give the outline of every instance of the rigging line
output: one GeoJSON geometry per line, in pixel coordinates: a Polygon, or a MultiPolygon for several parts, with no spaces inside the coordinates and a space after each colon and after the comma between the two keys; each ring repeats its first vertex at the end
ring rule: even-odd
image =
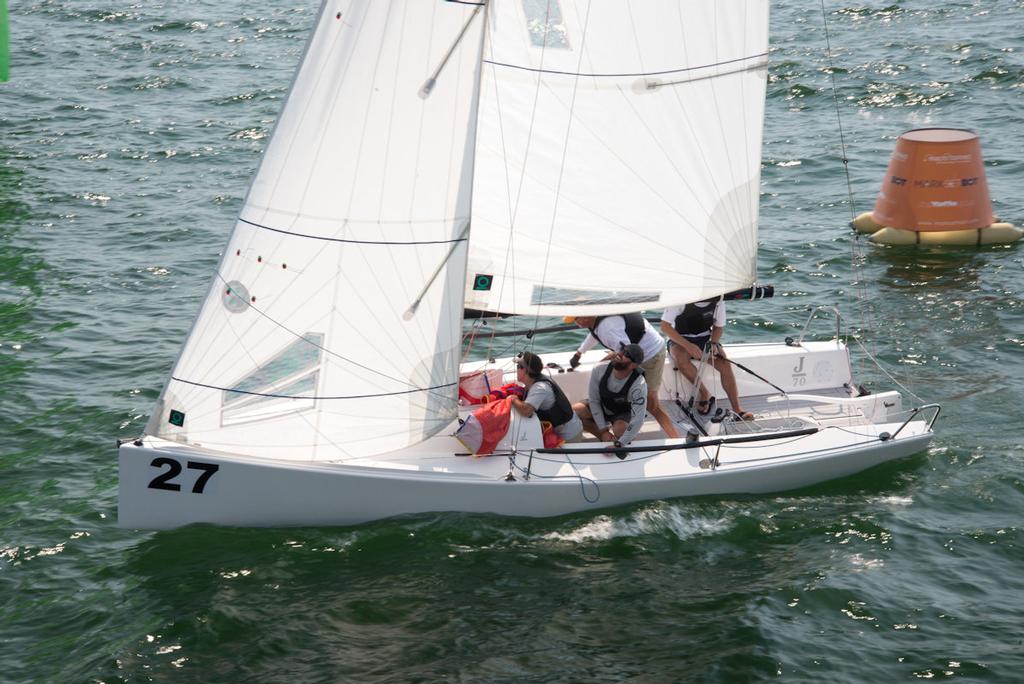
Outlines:
{"type": "MultiPolygon", "coordinates": [[[[563,143],[558,176],[554,190],[554,201],[551,213],[551,221],[548,232],[548,244],[546,250],[539,295],[533,326],[536,327],[540,316],[540,307],[544,299],[548,268],[550,261],[552,239],[557,219],[561,188],[564,175],[572,125],[574,119],[575,103],[579,88],[579,78],[578,74],[574,79],[563,143]]],[[[579,51],[578,68],[584,59],[590,12],[592,5],[588,4],[581,31],[579,51]]]]}
{"type": "MultiPolygon", "coordinates": [[[[765,74],[763,86],[754,89],[754,97],[760,96],[761,110],[760,120],[755,122],[754,128],[748,125],[742,126],[744,146],[748,159],[752,158],[757,160],[758,168],[758,185],[755,192],[753,213],[758,217],[754,221],[754,229],[750,237],[749,246],[753,255],[753,270],[756,278],[757,266],[757,234],[759,230],[760,175],[763,146],[764,111],[766,107],[768,74],[768,65],[769,59],[765,59],[765,74]],[[756,131],[757,146],[752,153],[751,142],[751,130],[756,131]]],[[[751,22],[752,13],[749,11],[744,13],[743,34],[748,35],[751,23],[758,27],[763,26],[767,34],[769,27],[769,22],[751,22]]],[[[747,79],[743,79],[740,84],[741,101],[747,102],[750,98],[747,89],[747,79]]],[[[746,110],[743,118],[745,122],[749,121],[746,110]]],[[[750,209],[748,204],[746,215],[750,218],[750,209]]]]}
{"type": "MultiPolygon", "coordinates": [[[[534,137],[533,132],[537,117],[537,111],[543,79],[538,75],[534,89],[529,122],[526,137],[526,146],[523,152],[522,161],[522,169],[519,175],[514,205],[511,211],[511,220],[509,226],[509,235],[505,254],[511,254],[510,260],[507,255],[504,267],[504,273],[506,277],[510,270],[515,281],[515,266],[516,252],[514,248],[516,222],[522,197],[524,182],[527,174],[530,152],[533,145],[534,137]]],[[[548,34],[551,29],[550,22],[551,3],[545,3],[544,32],[540,54],[540,64],[543,68],[547,56],[548,34]]],[[[516,287],[513,282],[512,289],[513,306],[516,306],[516,287]]],[[[508,158],[505,154],[506,175],[508,175],[508,158]]],[[[497,93],[497,84],[499,79],[495,73],[495,92],[497,93]]],[[[504,134],[502,130],[502,144],[504,153],[504,134]]],[[[513,318],[513,330],[517,325],[517,321],[513,318]]],[[[496,63],[490,62],[493,67],[496,63]]]]}
{"type": "Polygon", "coordinates": [[[244,219],[239,217],[238,221],[260,229],[302,238],[349,244],[393,246],[413,246],[437,244],[447,244],[465,241],[469,238],[462,237],[445,240],[401,241],[378,241],[356,240],[321,236],[299,233],[283,229],[275,228],[244,219]]]}
{"type": "Polygon", "coordinates": [[[768,52],[745,56],[726,61],[697,66],[650,72],[622,73],[597,73],[571,72],[556,70],[551,70],[489,60],[484,60],[485,62],[495,66],[551,75],[560,75],[578,77],[607,78],[632,78],[663,75],[677,73],[682,73],[721,66],[749,60],[768,57],[768,52]]]}
{"type": "MultiPolygon", "coordinates": [[[[855,202],[849,168],[849,160],[846,153],[845,137],[843,129],[836,82],[835,69],[833,64],[830,37],[824,0],[820,2],[826,46],[826,51],[829,67],[829,74],[831,79],[833,100],[840,140],[842,160],[848,193],[851,220],[856,217],[855,202]]],[[[851,268],[857,293],[857,303],[861,326],[869,325],[873,326],[873,322],[870,318],[870,308],[866,303],[867,293],[860,265],[863,256],[860,247],[861,234],[857,231],[851,243],[851,268]]]]}
{"type": "MultiPolygon", "coordinates": [[[[574,475],[543,475],[535,473],[529,473],[528,476],[546,480],[574,479],[578,480],[580,486],[581,494],[585,501],[592,504],[597,502],[600,498],[600,487],[597,481],[592,478],[583,475],[580,471],[576,463],[566,453],[565,460],[572,468],[574,475]],[[592,500],[588,495],[585,488],[585,482],[592,484],[596,491],[596,496],[592,500]]],[[[543,457],[532,456],[537,460],[555,463],[561,463],[561,461],[553,459],[544,459],[543,457]]],[[[516,468],[525,475],[527,475],[526,471],[512,460],[516,468]]],[[[593,465],[597,463],[589,463],[586,465],[593,465]]]]}
{"type": "Polygon", "coordinates": [[[849,161],[846,155],[845,139],[839,106],[835,72],[832,59],[832,54],[824,0],[821,0],[822,19],[826,42],[826,48],[832,87],[832,93],[841,145],[842,161],[844,167],[850,204],[851,219],[856,218],[854,198],[849,170],[849,161]]]}
{"type": "MultiPolygon", "coordinates": [[[[499,80],[491,67],[492,73],[496,118],[505,178],[505,186],[508,215],[509,236],[505,246],[505,255],[502,276],[497,295],[497,299],[494,303],[496,309],[500,308],[504,295],[506,284],[510,280],[508,276],[510,269],[514,277],[515,270],[514,265],[515,254],[514,249],[514,235],[512,229],[514,225],[516,208],[513,207],[511,185],[512,180],[509,166],[499,90],[499,80]]],[[[512,309],[515,310],[516,298],[516,290],[514,284],[511,288],[512,309]]],[[[493,337],[488,346],[488,357],[492,359],[493,337]]],[[[488,48],[493,53],[492,41],[487,41],[488,48]]],[[[513,332],[517,327],[517,320],[512,320],[513,332]]],[[[520,193],[522,186],[522,175],[519,186],[520,193]]],[[[535,92],[534,112],[536,108],[536,94],[535,92]]],[[[523,173],[525,174],[525,156],[523,173]]],[[[542,46],[542,60],[544,49],[542,46]]]]}
{"type": "Polygon", "coordinates": [[[853,338],[876,367],[884,373],[892,382],[912,396],[916,400],[920,403],[925,403],[925,400],[920,397],[893,377],[871,353],[857,335],[850,333],[853,338]]]}
{"type": "Polygon", "coordinates": [[[247,395],[272,398],[316,400],[334,400],[367,399],[410,394],[421,392],[429,392],[455,386],[459,383],[449,383],[437,386],[385,393],[341,396],[303,396],[256,392],[223,387],[196,382],[177,377],[172,375],[171,379],[178,382],[202,388],[247,395]]]}

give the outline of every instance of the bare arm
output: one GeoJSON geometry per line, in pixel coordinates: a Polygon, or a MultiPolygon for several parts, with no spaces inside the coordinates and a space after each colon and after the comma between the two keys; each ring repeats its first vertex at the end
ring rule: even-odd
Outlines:
{"type": "Polygon", "coordinates": [[[520,414],[526,417],[530,417],[534,415],[536,409],[532,405],[513,395],[512,400],[512,407],[520,414]]]}

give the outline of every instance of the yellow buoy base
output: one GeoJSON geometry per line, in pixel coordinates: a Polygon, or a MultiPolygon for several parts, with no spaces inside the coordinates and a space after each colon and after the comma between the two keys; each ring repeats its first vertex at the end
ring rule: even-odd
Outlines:
{"type": "Polygon", "coordinates": [[[952,245],[969,246],[1013,243],[1024,236],[1024,230],[1008,223],[995,223],[984,228],[953,231],[925,231],[917,232],[888,227],[883,227],[872,234],[870,240],[876,244],[897,245],[912,245],[916,244],[933,245],[952,245]]]}
{"type": "Polygon", "coordinates": [[[850,222],[850,226],[859,233],[866,234],[872,234],[880,230],[885,227],[877,223],[873,218],[871,212],[864,212],[850,222]]]}

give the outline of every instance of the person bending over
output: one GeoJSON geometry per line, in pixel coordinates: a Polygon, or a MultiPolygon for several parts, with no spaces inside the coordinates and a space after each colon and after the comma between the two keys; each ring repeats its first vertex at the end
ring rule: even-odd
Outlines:
{"type": "Polygon", "coordinates": [[[549,378],[543,375],[543,364],[541,358],[532,352],[524,351],[517,363],[517,379],[523,384],[527,391],[524,399],[512,397],[512,407],[519,413],[527,417],[537,414],[540,420],[550,422],[558,435],[566,442],[574,442],[579,440],[582,434],[583,426],[580,419],[574,411],[570,402],[560,387],[549,378]]]}
{"type": "Polygon", "coordinates": [[[599,342],[611,351],[604,360],[611,360],[613,354],[629,344],[635,344],[641,348],[643,355],[639,362],[644,372],[647,390],[646,408],[657,421],[668,438],[679,438],[679,433],[668,414],[660,405],[658,394],[666,358],[665,341],[639,312],[598,317],[588,316],[566,318],[566,322],[574,322],[580,327],[588,329],[590,333],[580,346],[570,362],[572,368],[578,366],[581,355],[599,342]]]}

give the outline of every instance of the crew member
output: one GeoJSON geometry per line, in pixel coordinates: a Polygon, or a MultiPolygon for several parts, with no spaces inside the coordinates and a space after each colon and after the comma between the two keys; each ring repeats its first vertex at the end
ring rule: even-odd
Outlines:
{"type": "Polygon", "coordinates": [[[612,353],[610,361],[596,366],[591,373],[587,401],[575,404],[572,409],[581,417],[583,428],[604,442],[611,442],[617,447],[629,444],[641,429],[647,410],[648,392],[643,372],[639,365],[643,358],[643,351],[638,344],[628,344],[619,352],[612,353]]]}
{"type": "Polygon", "coordinates": [[[597,317],[592,316],[568,317],[565,322],[575,322],[578,326],[589,330],[589,334],[578,348],[570,362],[572,369],[579,365],[581,355],[599,342],[610,350],[603,360],[610,360],[614,354],[630,344],[637,344],[644,353],[640,363],[644,373],[647,389],[646,409],[656,420],[668,438],[678,438],[679,434],[672,420],[661,406],[658,396],[666,359],[665,341],[640,313],[628,313],[597,317]]]}
{"type": "Polygon", "coordinates": [[[575,442],[581,438],[583,427],[581,420],[574,411],[570,402],[560,387],[549,378],[543,375],[543,364],[541,358],[532,352],[524,351],[517,363],[517,377],[527,390],[525,398],[512,397],[512,407],[522,415],[529,417],[536,414],[540,420],[551,423],[556,433],[566,442],[575,442]]]}
{"type": "Polygon", "coordinates": [[[718,300],[708,300],[665,309],[660,322],[661,331],[669,338],[669,350],[679,369],[690,383],[698,387],[699,398],[697,409],[701,415],[708,415],[713,409],[715,400],[702,381],[698,383],[697,370],[690,361],[700,360],[707,349],[710,353],[710,363],[719,372],[724,390],[736,415],[743,420],[753,420],[753,414],[743,409],[740,403],[734,372],[720,342],[726,321],[724,301],[718,300]]]}

